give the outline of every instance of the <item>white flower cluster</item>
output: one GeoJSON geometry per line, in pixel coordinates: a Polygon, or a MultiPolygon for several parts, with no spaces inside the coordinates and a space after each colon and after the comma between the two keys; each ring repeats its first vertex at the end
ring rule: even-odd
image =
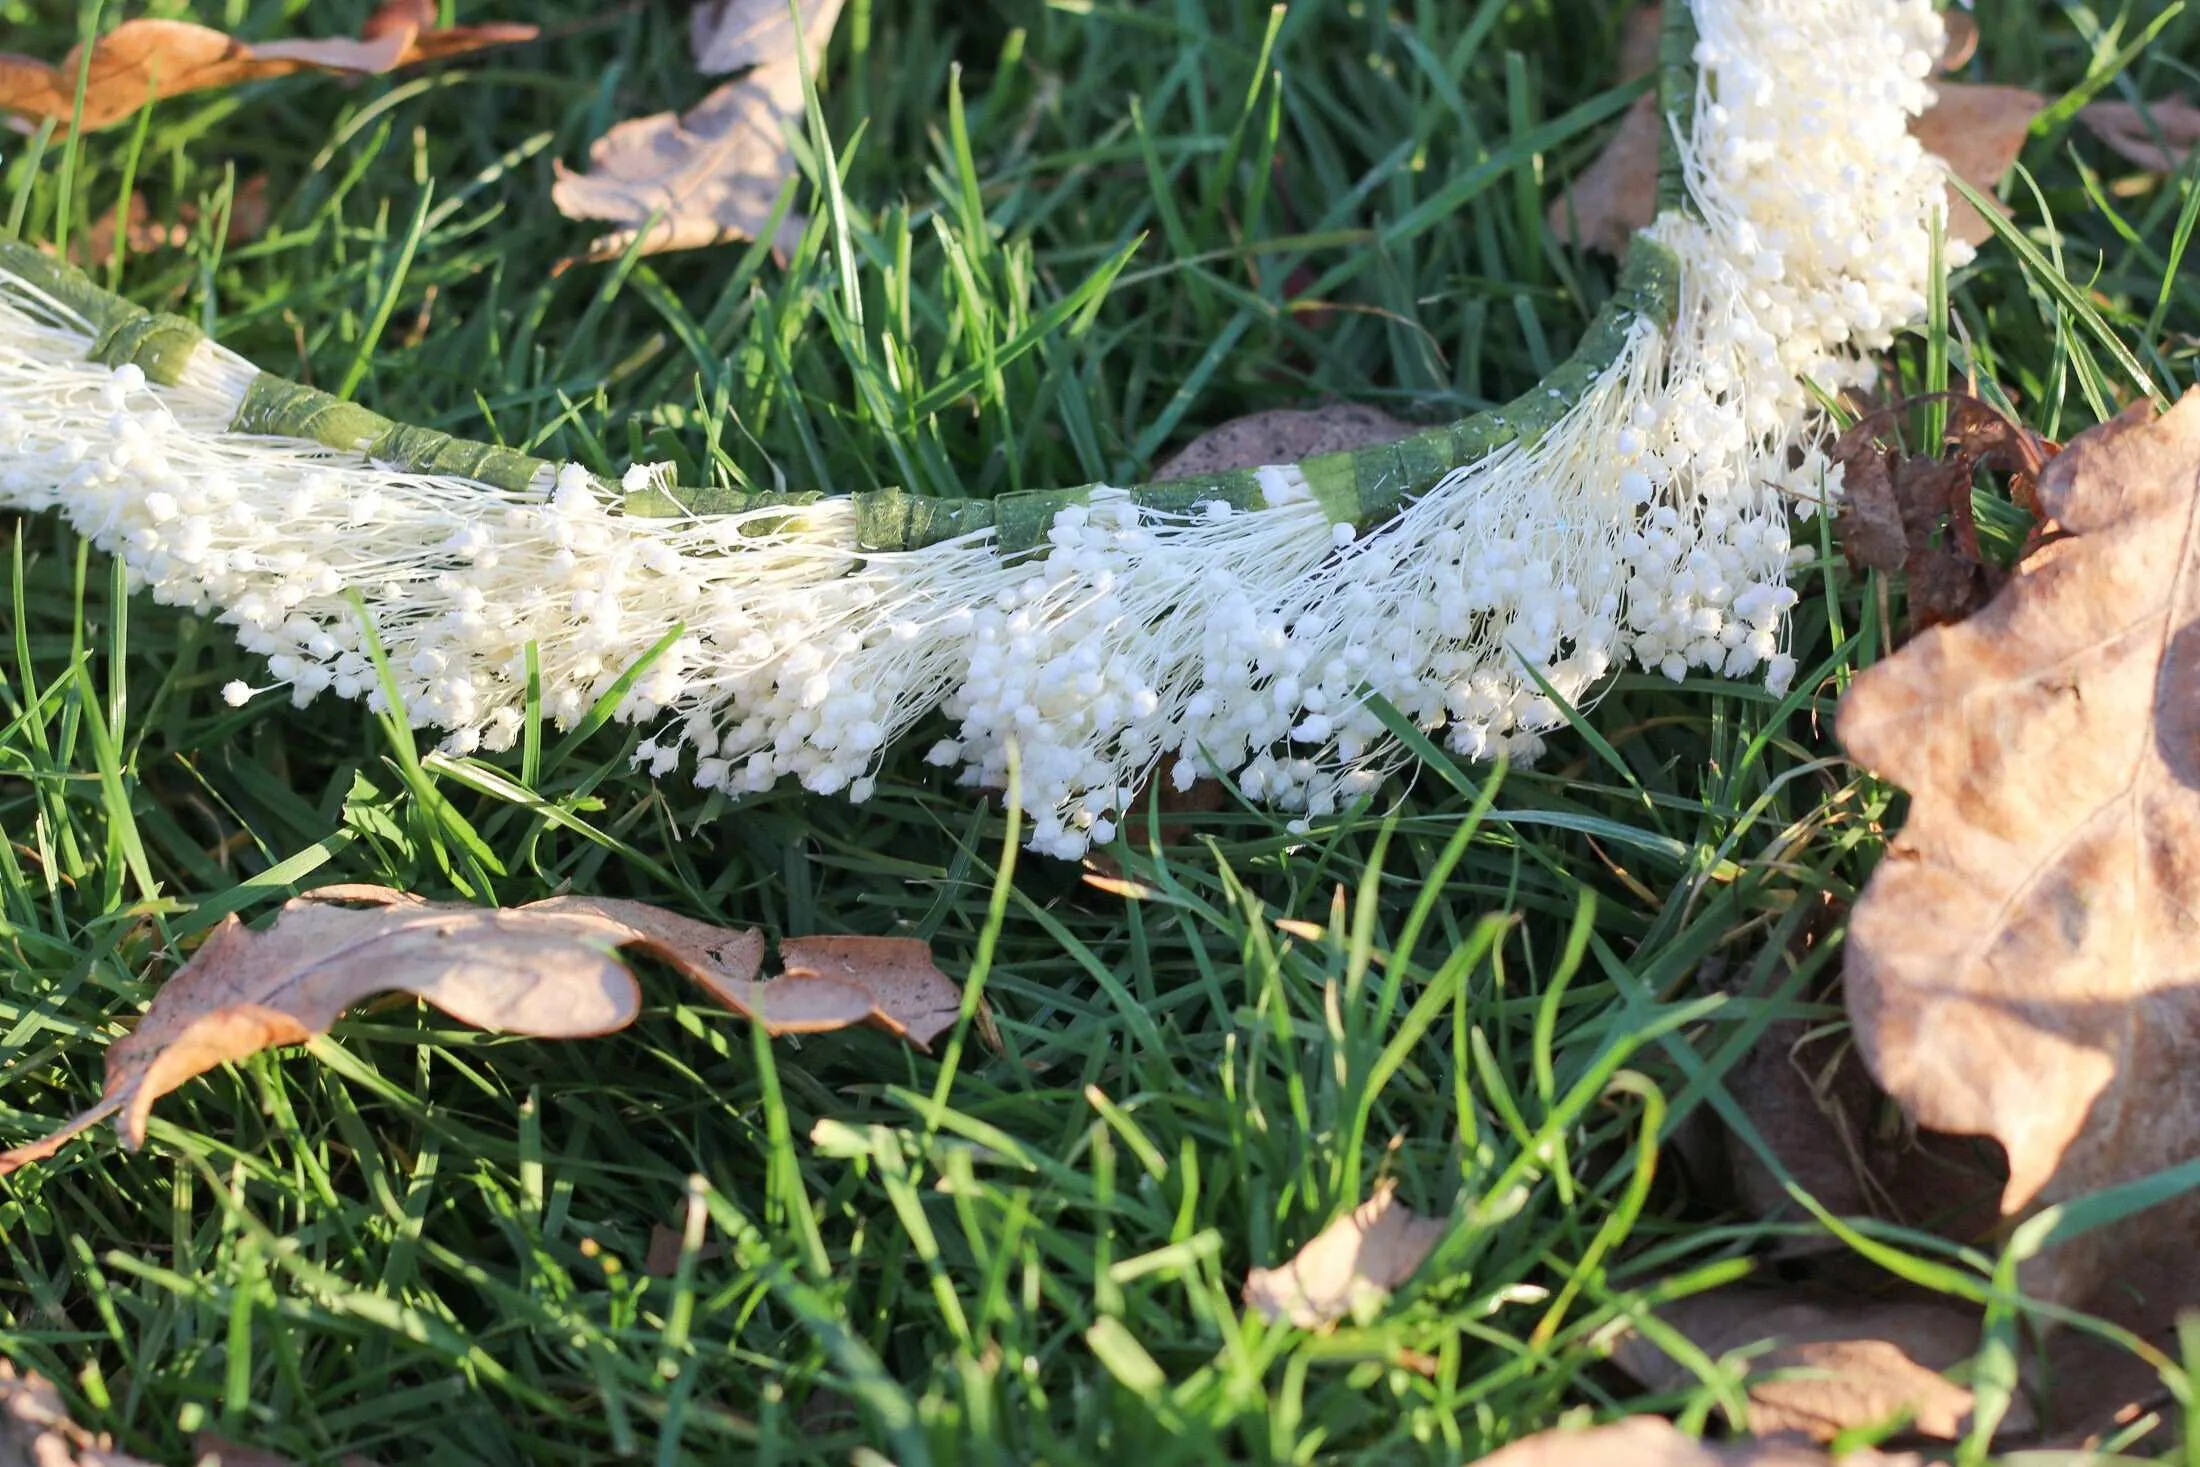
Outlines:
{"type": "Polygon", "coordinates": [[[1320,693],[1299,691],[1307,667],[1273,612],[1273,589],[1313,570],[1337,544],[1321,511],[1305,496],[1244,512],[1217,501],[1192,517],[1143,514],[1123,491],[1101,490],[1090,504],[1063,509],[1051,527],[1049,549],[975,614],[965,666],[945,710],[960,721],[960,736],[934,746],[934,763],[964,762],[966,783],[1005,788],[1012,746],[1034,850],[1068,856],[1109,840],[1148,775],[1171,754],[1184,784],[1207,768],[1236,768],[1254,753],[1292,737],[1293,722],[1320,693]]]}
{"type": "Polygon", "coordinates": [[[509,747],[522,728],[532,654],[546,714],[567,726],[617,691],[617,717],[659,726],[639,754],[659,776],[688,761],[704,788],[754,792],[791,776],[813,791],[867,798],[881,752],[934,708],[960,725],[931,755],[985,788],[1005,786],[1013,750],[1036,849],[1070,857],[1109,839],[1159,767],[1182,786],[1216,773],[1276,807],[1320,818],[1369,793],[1403,758],[1370,695],[1466,756],[1531,755],[1612,669],[1631,661],[1678,679],[1696,667],[1785,689],[1797,671],[1783,647],[1791,514],[1814,512],[1831,490],[1808,391],[1866,381],[1871,353],[1923,312],[1941,170],[1908,135],[1941,35],[1927,0],[1698,0],[1700,91],[1685,155],[1697,215],[1661,218],[1653,233],[1684,262],[1680,316],[1669,333],[1640,322],[1620,357],[1548,432],[1463,468],[1373,533],[1329,523],[1291,468],[1262,470],[1269,506],[1161,517],[1112,490],[1059,514],[1043,552],[1004,559],[986,533],[913,552],[861,553],[848,503],[675,522],[624,518],[614,490],[574,467],[524,493],[391,469],[309,444],[227,432],[252,368],[209,343],[176,389],[83,361],[89,331],[63,308],[0,278],[0,505],[59,510],[162,600],[221,616],[300,704],[325,691],[384,706],[353,592],[365,603],[403,708],[461,752],[509,747]]]}
{"type": "MultiPolygon", "coordinates": [[[[523,728],[531,648],[545,714],[568,727],[626,682],[614,715],[624,722],[669,719],[670,728],[640,751],[659,775],[689,754],[704,787],[758,791],[789,775],[817,792],[865,795],[881,751],[940,701],[962,669],[963,635],[974,619],[960,598],[1007,578],[989,544],[974,541],[887,560],[857,556],[849,505],[689,522],[632,520],[615,514],[617,495],[570,465],[537,491],[516,494],[449,477],[404,474],[308,443],[219,432],[240,397],[150,387],[139,368],[88,364],[84,327],[19,289],[0,293],[0,505],[61,512],[157,600],[220,617],[301,707],[323,693],[388,706],[351,591],[360,593],[401,705],[415,721],[444,729],[452,753],[509,749],[523,728]]],[[[237,705],[262,690],[238,682],[223,691],[237,705]]]]}

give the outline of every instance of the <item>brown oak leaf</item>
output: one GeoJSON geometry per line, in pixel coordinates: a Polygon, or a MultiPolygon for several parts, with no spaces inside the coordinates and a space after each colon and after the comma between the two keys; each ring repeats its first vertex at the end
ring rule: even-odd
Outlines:
{"type": "Polygon", "coordinates": [[[35,1374],[19,1374],[12,1362],[0,1359],[0,1463],[25,1467],[154,1467],[143,1459],[115,1451],[107,1435],[87,1432],[70,1417],[60,1393],[49,1381],[35,1374]]]}
{"type": "Polygon", "coordinates": [[[1446,1219],[1421,1217],[1395,1200],[1395,1184],[1383,1183],[1365,1203],[1332,1222],[1304,1245],[1290,1261],[1276,1268],[1253,1268],[1244,1285],[1245,1304],[1268,1320],[1288,1319],[1302,1329],[1317,1329],[1375,1308],[1387,1294],[1412,1277],[1449,1227],[1446,1219]]]}
{"type": "MultiPolygon", "coordinates": [[[[1657,212],[1657,176],[1663,133],[1655,91],[1635,99],[1606,146],[1547,209],[1546,226],[1557,239],[1618,256],[1625,252],[1635,231],[1651,223],[1657,212]]],[[[1624,23],[1616,84],[1624,85],[1651,73],[1657,62],[1661,7],[1652,4],[1632,11],[1624,23]]]]}
{"type": "Polygon", "coordinates": [[[2137,167],[2154,173],[2174,173],[2183,168],[2195,146],[2200,146],[2200,106],[2182,98],[2168,98],[2138,106],[2126,102],[2107,100],[2091,102],[2079,111],[2078,118],[2105,145],[2137,167]]]}
{"type": "MultiPolygon", "coordinates": [[[[2200,895],[2200,393],[2156,419],[2144,404],[2074,440],[2040,475],[2039,505],[2062,531],[2032,555],[1992,603],[1967,621],[1931,630],[1860,675],[1838,709],[1838,734],[1854,760],[1910,792],[1909,816],[1853,913],[1845,961],[1846,999],[1866,1061],[1919,1126],[1998,1139],[2010,1161],[2002,1208],[2010,1213],[2148,1174],[2200,1152],[2200,895]]],[[[2183,1278],[2200,1203],[2188,1196],[2048,1252],[2027,1266],[2026,1286],[2055,1301],[2084,1302],[2113,1272],[2128,1277],[2155,1251],[2177,1251],[2183,1278]]],[[[2194,1302],[2190,1284],[2157,1306],[2194,1302]]]]}
{"type": "Polygon", "coordinates": [[[2057,448],[1975,396],[1942,393],[1950,408],[1939,455],[1910,454],[1881,442],[1896,415],[1922,398],[1899,403],[1867,416],[1838,436],[1829,455],[1843,472],[1842,502],[1834,524],[1846,558],[1858,568],[1905,573],[1910,632],[1963,619],[1986,603],[2006,579],[2002,567],[1988,560],[1981,548],[1971,500],[1974,473],[1982,467],[2011,474],[2010,493],[2017,502],[2036,511],[2035,477],[2057,448]]]}
{"type": "Polygon", "coordinates": [[[545,1038],[578,1038],[609,1033],[627,1026],[640,1011],[640,987],[621,954],[630,951],[666,964],[772,1034],[824,1032],[866,1023],[924,1046],[957,1019],[961,992],[931,964],[928,947],[915,939],[853,937],[789,939],[780,945],[785,976],[760,981],[766,941],[756,930],[719,927],[628,900],[563,895],[510,910],[430,901],[379,886],[332,886],[286,902],[274,924],[259,932],[228,916],[159,992],[134,1030],[109,1049],[102,1099],[45,1138],[0,1155],[0,1175],[53,1154],[68,1139],[112,1115],[127,1147],[142,1145],[151,1107],[162,1096],[218,1065],[324,1034],[346,1008],[374,994],[409,992],[473,1027],[545,1038]]]}
{"type": "MultiPolygon", "coordinates": [[[[1749,1427],[1759,1436],[1790,1432],[1826,1441],[1850,1429],[1905,1422],[1913,1434],[1945,1440],[1959,1437],[1968,1426],[1973,1394],[1944,1375],[1977,1352],[1981,1329],[1977,1312],[1946,1303],[1860,1300],[1764,1287],[1738,1286],[1680,1299],[1658,1308],[1658,1318],[1714,1358],[1748,1351],[1749,1427]]],[[[1695,1383],[1695,1376],[1640,1335],[1629,1335],[1616,1347],[1615,1362],[1654,1391],[1678,1390],[1695,1383]]],[[[2031,1425],[2028,1407],[2003,1419],[2006,1430],[2023,1431],[2031,1425]]]]}
{"type": "Polygon", "coordinates": [[[1200,433],[1154,470],[1154,480],[1163,481],[1207,475],[1235,469],[1296,462],[1304,458],[1396,441],[1417,431],[1414,426],[1369,406],[1339,401],[1308,409],[1277,409],[1247,414],[1200,433]]]}
{"type": "MultiPolygon", "coordinates": [[[[1553,1429],[1523,1440],[1481,1459],[1481,1467],[1834,1467],[1834,1459],[1815,1449],[1787,1441],[1700,1442],[1681,1433],[1660,1417],[1632,1417],[1618,1423],[1586,1430],[1553,1429]]],[[[1883,1454],[1866,1448],[1841,1455],[1838,1467],[1923,1467],[1923,1459],[1913,1454],[1883,1454]]]]}
{"type": "Polygon", "coordinates": [[[133,117],[149,101],[308,70],[369,74],[491,46],[529,40],[539,32],[530,24],[495,24],[435,29],[435,6],[416,0],[390,0],[371,18],[361,39],[332,38],[250,44],[195,23],[147,18],[128,20],[93,41],[87,70],[81,46],[72,49],[58,65],[27,56],[0,53],[0,110],[35,120],[51,119],[65,128],[75,114],[80,69],[85,83],[80,125],[90,131],[133,117]]]}
{"type": "MultiPolygon", "coordinates": [[[[1912,124],[1911,131],[1928,150],[1942,158],[1951,172],[1982,194],[1990,194],[2017,159],[2029,135],[2031,123],[2047,103],[2043,97],[2022,88],[1941,81],[1935,84],[1935,104],[1912,124]]],[[[1951,188],[1948,194],[1948,237],[1976,246],[1991,238],[1994,230],[1979,211],[1951,188]]]]}
{"type": "MultiPolygon", "coordinates": [[[[591,146],[588,170],[577,174],[559,165],[552,201],[569,218],[609,221],[622,227],[592,242],[585,258],[598,261],[622,255],[640,237],[642,254],[697,248],[730,240],[754,238],[767,225],[796,164],[788,133],[804,113],[803,73],[818,69],[844,0],[801,0],[802,26],[798,37],[786,0],[715,0],[693,12],[691,42],[698,69],[706,74],[746,69],[746,75],[721,85],[685,113],[660,113],[621,122],[591,146]]],[[[789,216],[775,242],[783,255],[800,239],[804,221],[789,216]]]]}

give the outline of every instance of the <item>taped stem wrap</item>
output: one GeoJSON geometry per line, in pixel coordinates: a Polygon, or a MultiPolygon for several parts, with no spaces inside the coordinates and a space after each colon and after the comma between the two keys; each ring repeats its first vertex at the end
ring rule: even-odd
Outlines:
{"type": "Polygon", "coordinates": [[[0,240],[0,268],[82,319],[91,329],[95,341],[86,358],[113,367],[135,362],[152,382],[171,386],[179,381],[191,355],[205,336],[197,325],[181,317],[153,312],[97,286],[77,268],[19,240],[0,240]]]}
{"type": "Polygon", "coordinates": [[[471,441],[433,430],[399,423],[333,395],[264,373],[253,380],[232,424],[233,432],[307,439],[338,451],[357,452],[407,472],[462,477],[516,492],[549,483],[556,466],[518,450],[471,441]]]}

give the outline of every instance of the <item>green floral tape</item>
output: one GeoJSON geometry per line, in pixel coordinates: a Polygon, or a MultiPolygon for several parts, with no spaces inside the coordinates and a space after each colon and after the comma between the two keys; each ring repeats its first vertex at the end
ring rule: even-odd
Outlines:
{"type": "Polygon", "coordinates": [[[433,430],[402,424],[330,394],[263,373],[254,379],[232,423],[233,432],[305,439],[339,451],[356,452],[408,472],[465,478],[515,492],[541,484],[556,470],[553,464],[520,451],[464,439],[433,430]]]}
{"type": "Polygon", "coordinates": [[[1659,94],[1663,118],[1657,200],[1660,212],[1683,209],[1690,205],[1687,177],[1680,156],[1680,138],[1692,132],[1697,83],[1694,50],[1698,37],[1692,4],[1678,3],[1664,6],[1659,49],[1659,94]]]}
{"type": "MultiPolygon", "coordinates": [[[[1664,245],[1639,237],[1632,245],[1616,289],[1593,320],[1573,354],[1531,390],[1497,409],[1385,444],[1311,458],[1296,465],[1308,495],[1330,519],[1366,527],[1395,513],[1405,502],[1434,488],[1445,476],[1515,442],[1532,443],[1561,419],[1618,358],[1637,320],[1647,319],[1666,329],[1677,311],[1681,264],[1664,245]]],[[[1091,501],[1098,484],[1063,489],[1022,491],[988,501],[931,497],[890,489],[854,494],[859,548],[869,551],[912,550],[992,527],[1003,553],[1021,554],[1041,547],[1061,510],[1091,501]]],[[[1154,513],[1188,515],[1217,502],[1242,511],[1266,505],[1269,493],[1258,470],[1238,470],[1129,487],[1134,504],[1154,513]]],[[[624,512],[645,518],[741,513],[777,507],[797,508],[820,497],[709,488],[642,489],[624,497],[624,512]]]]}
{"type": "MultiPolygon", "coordinates": [[[[1618,358],[1637,320],[1646,319],[1668,328],[1677,310],[1681,264],[1671,250],[1640,236],[1632,244],[1618,287],[1600,310],[1572,355],[1528,392],[1497,409],[1389,443],[1311,458],[1295,466],[1306,481],[1306,491],[1332,521],[1367,527],[1395,513],[1406,502],[1433,489],[1445,476],[1515,442],[1532,443],[1559,421],[1618,358]]],[[[1217,500],[1239,510],[1266,504],[1267,492],[1256,470],[1236,470],[1209,476],[1138,486],[1129,491],[1134,504],[1156,512],[1186,514],[1217,500]]],[[[999,541],[1005,553],[1019,553],[1043,544],[1056,515],[1071,504],[1088,502],[1097,485],[1072,489],[1011,494],[996,500],[999,541]]]]}
{"type": "Polygon", "coordinates": [[[197,325],[181,317],[150,311],[99,287],[72,265],[18,240],[0,240],[0,268],[84,319],[94,332],[94,345],[86,357],[112,367],[135,362],[152,382],[170,386],[179,381],[191,355],[205,336],[197,325]]]}

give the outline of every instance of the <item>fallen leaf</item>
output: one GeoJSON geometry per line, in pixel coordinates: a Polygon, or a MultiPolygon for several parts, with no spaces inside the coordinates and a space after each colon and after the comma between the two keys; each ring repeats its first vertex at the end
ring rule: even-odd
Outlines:
{"type": "MultiPolygon", "coordinates": [[[[1816,1296],[1798,1291],[1742,1286],[1690,1296],[1659,1307],[1658,1318],[1714,1358],[1748,1351],[1749,1430],[1761,1436],[1794,1431],[1824,1441],[1848,1430],[1905,1421],[1913,1434],[1950,1441],[1967,1430],[1973,1394],[1943,1375],[1976,1354],[1981,1337],[1977,1312],[1944,1303],[1885,1302],[1816,1296]]],[[[1695,1383],[1697,1377],[1640,1335],[1628,1335],[1616,1347],[1614,1361],[1654,1391],[1680,1390],[1695,1383]]],[[[2020,1432],[2031,1427],[2030,1409],[2019,1404],[2003,1421],[2007,1429],[2020,1432]]]]}
{"type": "Polygon", "coordinates": [[[846,1027],[852,1022],[869,1022],[923,1046],[956,1023],[962,994],[933,964],[929,945],[921,939],[860,936],[815,936],[782,940],[779,951],[785,976],[775,984],[753,988],[745,1003],[725,994],[728,1005],[754,1013],[773,1033],[808,1032],[846,1027]]]}
{"type": "MultiPolygon", "coordinates": [[[[681,1230],[661,1224],[652,1226],[642,1271],[651,1277],[670,1278],[676,1274],[683,1249],[683,1235],[681,1230]]],[[[722,1244],[707,1240],[699,1248],[696,1256],[700,1260],[712,1260],[722,1255],[722,1244]]]]}
{"type": "MultiPolygon", "coordinates": [[[[1928,151],[1940,156],[1951,172],[1982,194],[1990,195],[2021,154],[2033,119],[2047,104],[2042,96],[2018,87],[1935,82],[1935,105],[1913,122],[1911,130],[1928,151]]],[[[1991,238],[1994,231],[1982,214],[1951,187],[1948,194],[1947,237],[1976,246],[1991,238]]]]}
{"type": "MultiPolygon", "coordinates": [[[[193,1435],[191,1467],[297,1467],[292,1459],[270,1451],[233,1442],[210,1430],[200,1430],[193,1435]]],[[[337,1459],[338,1467],[377,1467],[371,1460],[357,1454],[347,1454],[337,1459]]]]}
{"type": "MultiPolygon", "coordinates": [[[[1659,158],[1664,132],[1655,91],[1635,99],[1604,149],[1547,209],[1547,227],[1558,239],[1616,256],[1624,254],[1635,231],[1652,223],[1657,211],[1659,158]]],[[[1650,73],[1657,61],[1661,7],[1654,5],[1634,9],[1625,22],[1616,85],[1624,85],[1650,73]]]]}
{"type": "Polygon", "coordinates": [[[2142,170],[2158,173],[2173,173],[2183,169],[2195,146],[2200,144],[2200,107],[2183,98],[2157,100],[2141,106],[2119,101],[2095,101],[2082,108],[2077,117],[2105,145],[2142,170]]]}
{"type": "Polygon", "coordinates": [[[1854,567],[1905,574],[1910,632],[1965,619],[1991,599],[2006,578],[2003,568],[1987,559],[1980,546],[1971,501],[1973,479],[1981,466],[2012,473],[2011,493],[2020,503],[2032,500],[2034,479],[2055,447],[1976,398],[1952,393],[1946,433],[1938,455],[1910,454],[1881,442],[1894,418],[1914,402],[1899,403],[1871,414],[1843,432],[1828,453],[1842,471],[1843,492],[1834,527],[1846,557],[1854,567]]]}
{"type": "Polygon", "coordinates": [[[1365,1203],[1331,1223],[1300,1249],[1290,1262],[1278,1268],[1253,1268],[1244,1285],[1245,1304],[1270,1322],[1284,1318],[1303,1329],[1312,1330],[1372,1311],[1388,1293],[1410,1278],[1441,1239],[1448,1226],[1447,1220],[1421,1217],[1394,1200],[1395,1185],[1385,1181],[1365,1203]]]}
{"type": "Polygon", "coordinates": [[[1264,465],[1294,463],[1308,457],[1396,441],[1417,431],[1414,426],[1366,405],[1338,401],[1311,409],[1275,409],[1242,416],[1202,432],[1154,470],[1155,481],[1191,478],[1264,465]]]}
{"type": "MultiPolygon", "coordinates": [[[[2009,1156],[2004,1212],[2067,1199],[2188,1159],[2200,1144],[2200,870],[2200,393],[2156,420],[2144,404],[2074,440],[2040,475],[2039,504],[2063,532],[2036,551],[1990,605],[1967,621],[1929,631],[1860,675],[1838,709],[1838,734],[1854,760],[1910,792],[1909,817],[1855,908],[1847,941],[1844,982],[1856,1037],[1876,1077],[1922,1127],[1997,1138],[2009,1156]]],[[[2189,1281],[2189,1238],[2200,1221],[2200,1200],[2190,1194],[2041,1255],[2025,1268],[2025,1286],[2047,1299],[2076,1304],[2161,1251],[2174,1253],[2189,1281]]],[[[2157,1310],[2193,1301],[2188,1281],[2180,1298],[2155,1298],[2157,1310]]]]}
{"type": "Polygon", "coordinates": [[[789,0],[705,0],[691,11],[690,46],[696,70],[705,75],[723,75],[752,67],[781,62],[794,55],[797,44],[814,44],[821,49],[837,18],[840,0],[800,0],[804,33],[798,38],[789,0]]]}
{"type": "MultiPolygon", "coordinates": [[[[1835,1460],[1822,1452],[1789,1442],[1700,1442],[1681,1433],[1660,1417],[1633,1417],[1611,1425],[1577,1431],[1559,1429],[1539,1433],[1481,1459],[1481,1467],[1834,1467],[1835,1460]]],[[[1841,1455],[1838,1467],[1923,1467],[1923,1459],[1913,1454],[1886,1454],[1864,1448],[1841,1455]]]]}
{"type": "MultiPolygon", "coordinates": [[[[399,0],[376,14],[364,37],[248,44],[210,28],[182,21],[129,19],[93,41],[85,81],[81,126],[90,131],[133,117],[149,101],[308,70],[377,75],[413,63],[534,38],[534,25],[496,24],[437,30],[426,25],[434,19],[432,4],[422,12],[415,0],[399,0]]],[[[50,119],[66,127],[76,113],[77,81],[85,65],[81,44],[57,65],[15,54],[0,54],[0,110],[35,120],[50,119]]]]}
{"type": "Polygon", "coordinates": [[[722,928],[632,901],[567,895],[508,910],[429,901],[379,886],[334,886],[288,901],[270,928],[257,932],[228,916],[158,993],[134,1031],[110,1047],[101,1101],[39,1141],[0,1154],[0,1176],[46,1156],[101,1119],[114,1115],[126,1148],[142,1146],[150,1109],[161,1096],[218,1065],[324,1034],[346,1008],[376,993],[409,992],[471,1027],[545,1038],[589,1037],[622,1029],[640,1012],[640,986],[619,954],[629,950],[667,964],[773,1034],[822,1032],[867,1023],[923,1046],[955,1020],[961,998],[955,985],[931,965],[923,943],[908,939],[794,939],[781,945],[786,976],[759,982],[766,942],[755,930],[722,928]]]}
{"type": "MultiPolygon", "coordinates": [[[[613,222],[623,227],[592,242],[585,259],[601,260],[620,256],[639,239],[643,255],[757,237],[769,221],[796,163],[786,132],[804,113],[803,71],[818,69],[844,0],[801,0],[803,26],[798,39],[786,0],[718,0],[695,10],[690,37],[699,71],[710,73],[749,67],[746,77],[721,85],[684,114],[660,113],[619,123],[591,146],[588,171],[577,174],[559,165],[551,197],[567,217],[613,222]]],[[[775,244],[784,255],[798,242],[806,221],[792,215],[782,222],[775,244]]]]}
{"type": "Polygon", "coordinates": [[[12,1362],[0,1359],[0,1465],[28,1467],[155,1467],[143,1459],[114,1451],[109,1436],[87,1432],[72,1420],[57,1389],[41,1376],[19,1374],[12,1362]]]}
{"type": "Polygon", "coordinates": [[[1867,419],[1842,432],[1829,452],[1829,461],[1842,471],[1841,500],[1834,521],[1835,535],[1852,567],[1891,573],[1902,570],[1907,561],[1909,549],[1906,515],[1894,487],[1895,453],[1879,442],[1876,422],[1867,419]]]}
{"type": "MultiPolygon", "coordinates": [[[[1891,1106],[1868,1072],[1845,1030],[1801,1019],[1776,1021],[1726,1075],[1727,1089],[1787,1178],[1783,1179],[1754,1148],[1729,1139],[1725,1151],[1735,1203],[1753,1218],[1795,1220],[1805,1215],[1787,1189],[1789,1178],[1823,1208],[1839,1216],[1879,1218],[1967,1242],[1983,1237],[1999,1220],[1999,1199],[2005,1176],[1991,1147],[1977,1140],[1881,1124],[1891,1106]]],[[[1839,1251],[1847,1246],[1830,1234],[1816,1230],[1779,1239],[1771,1253],[1783,1259],[1839,1251]]]]}
{"type": "MultiPolygon", "coordinates": [[[[126,217],[120,207],[110,210],[70,243],[69,256],[80,268],[104,267],[115,258],[118,241],[125,245],[130,256],[141,256],[184,247],[202,216],[199,205],[187,201],[178,206],[171,221],[156,220],[145,193],[132,191],[126,217]]],[[[232,246],[256,240],[265,232],[270,215],[267,176],[256,173],[239,184],[231,201],[223,243],[232,246]]]]}

